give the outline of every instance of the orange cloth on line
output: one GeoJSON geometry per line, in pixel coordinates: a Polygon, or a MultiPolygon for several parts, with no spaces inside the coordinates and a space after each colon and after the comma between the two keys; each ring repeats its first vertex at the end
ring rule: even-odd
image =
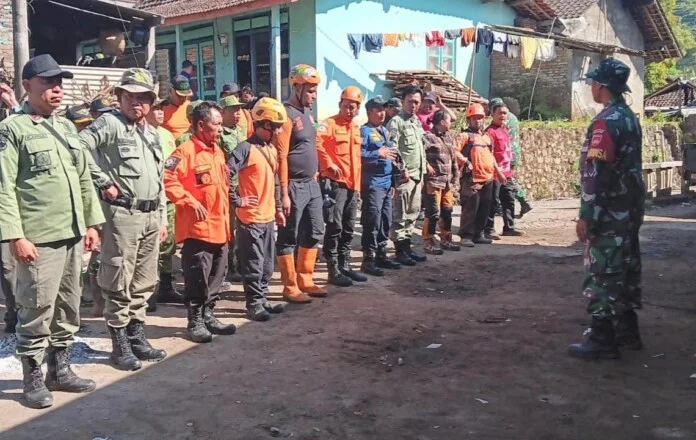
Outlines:
{"type": "Polygon", "coordinates": [[[164,118],[162,125],[164,128],[171,132],[175,140],[185,133],[189,131],[190,127],[190,123],[187,116],[187,110],[190,103],[189,101],[185,101],[182,105],[178,106],[169,103],[163,106],[164,118]]]}
{"type": "Polygon", "coordinates": [[[398,47],[399,45],[399,34],[397,33],[389,33],[383,35],[383,46],[386,47],[398,47]]]}
{"type": "Polygon", "coordinates": [[[290,148],[290,144],[293,127],[293,121],[289,118],[283,125],[281,133],[278,134],[274,142],[277,148],[278,164],[278,174],[281,187],[288,187],[289,175],[288,156],[290,148]]]}
{"type": "Polygon", "coordinates": [[[320,175],[340,183],[344,183],[350,190],[360,191],[361,167],[361,150],[362,140],[359,126],[351,120],[346,120],[338,115],[326,119],[317,130],[316,146],[319,159],[320,175]],[[326,170],[332,165],[336,165],[342,172],[342,178],[337,178],[326,170]]]}
{"type": "Polygon", "coordinates": [[[206,145],[194,135],[190,140],[181,144],[165,162],[164,181],[166,197],[175,204],[175,239],[178,244],[190,238],[214,244],[225,244],[231,239],[229,213],[229,189],[230,185],[224,153],[218,145],[211,147],[206,145]],[[200,202],[209,213],[203,221],[197,220],[195,210],[196,202],[200,202]]]}
{"type": "Polygon", "coordinates": [[[469,28],[461,29],[461,46],[466,47],[471,44],[476,42],[477,29],[473,27],[469,28]]]}

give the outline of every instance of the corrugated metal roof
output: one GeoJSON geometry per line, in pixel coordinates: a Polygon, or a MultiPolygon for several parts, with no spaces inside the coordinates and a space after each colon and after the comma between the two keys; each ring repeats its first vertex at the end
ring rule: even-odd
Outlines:
{"type": "Polygon", "coordinates": [[[92,99],[96,97],[102,87],[102,79],[106,77],[110,88],[118,84],[123,74],[126,69],[95,67],[73,66],[60,66],[66,70],[71,71],[74,75],[73,80],[63,80],[65,96],[63,104],[70,106],[91,102],[92,99]]]}

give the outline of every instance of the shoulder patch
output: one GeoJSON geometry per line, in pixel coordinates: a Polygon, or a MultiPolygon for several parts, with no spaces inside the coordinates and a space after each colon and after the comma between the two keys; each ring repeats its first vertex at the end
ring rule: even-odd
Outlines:
{"type": "Polygon", "coordinates": [[[322,133],[326,133],[328,130],[327,124],[323,123],[318,127],[317,131],[322,133]]]}
{"type": "Polygon", "coordinates": [[[170,156],[165,162],[164,168],[171,171],[174,171],[177,167],[181,160],[180,158],[174,156],[170,156]]]}
{"type": "Polygon", "coordinates": [[[102,116],[93,121],[91,125],[89,125],[88,129],[96,133],[104,127],[105,127],[107,123],[103,114],[102,116]]]}
{"type": "Polygon", "coordinates": [[[9,132],[10,131],[5,128],[1,128],[3,129],[0,129],[0,151],[6,150],[7,146],[7,142],[9,138],[9,132]]]}

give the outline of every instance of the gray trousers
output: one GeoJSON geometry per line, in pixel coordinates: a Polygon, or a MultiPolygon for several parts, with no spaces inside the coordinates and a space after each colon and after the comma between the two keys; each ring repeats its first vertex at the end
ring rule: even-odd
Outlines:
{"type": "Polygon", "coordinates": [[[410,178],[407,182],[397,186],[393,206],[393,219],[390,233],[390,237],[394,243],[400,242],[406,240],[411,240],[414,227],[418,217],[421,208],[422,188],[422,181],[416,182],[410,178]]]}
{"type": "Polygon", "coordinates": [[[17,318],[15,297],[16,297],[17,280],[16,269],[16,262],[11,253],[9,242],[0,243],[0,262],[1,266],[0,271],[0,287],[5,298],[5,305],[6,309],[4,317],[4,321],[8,325],[16,323],[17,318]]]}
{"type": "Polygon", "coordinates": [[[268,287],[274,270],[275,253],[274,246],[274,222],[254,224],[245,224],[238,220],[236,240],[238,248],[238,255],[246,300],[247,309],[267,302],[268,287]]]}
{"type": "Polygon", "coordinates": [[[104,316],[108,325],[115,328],[125,327],[133,319],[144,322],[146,314],[147,300],[153,295],[158,279],[158,264],[160,248],[159,230],[160,226],[160,216],[158,211],[145,213],[124,208],[103,204],[106,221],[102,230],[101,262],[98,274],[98,284],[102,289],[105,300],[105,309],[104,316]]]}
{"type": "Polygon", "coordinates": [[[38,251],[38,259],[28,264],[17,261],[17,290],[16,299],[18,306],[18,321],[16,329],[17,343],[16,352],[18,356],[29,356],[39,363],[43,362],[44,352],[49,346],[57,348],[67,348],[72,344],[74,335],[79,329],[80,322],[79,311],[81,292],[80,284],[83,248],[82,237],[74,239],[35,245],[38,251]]]}

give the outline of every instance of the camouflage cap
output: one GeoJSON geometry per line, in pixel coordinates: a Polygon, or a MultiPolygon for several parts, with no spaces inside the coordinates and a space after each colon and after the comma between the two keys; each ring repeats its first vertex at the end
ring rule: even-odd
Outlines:
{"type": "Polygon", "coordinates": [[[616,93],[630,92],[631,90],[627,84],[631,71],[631,69],[623,62],[614,58],[609,58],[602,60],[597,69],[587,74],[587,78],[604,86],[616,93]]]}
{"type": "Polygon", "coordinates": [[[222,108],[233,107],[241,107],[245,106],[245,104],[239,101],[239,100],[236,96],[232,95],[221,99],[220,104],[222,108]]]}
{"type": "Polygon", "coordinates": [[[191,117],[195,108],[199,105],[205,101],[201,100],[197,100],[192,102],[191,102],[188,107],[186,112],[187,116],[187,117],[191,117]]]}
{"type": "Polygon", "coordinates": [[[151,94],[154,101],[157,97],[154,91],[154,82],[152,76],[148,70],[140,68],[129,68],[123,74],[120,83],[114,87],[117,90],[124,90],[133,93],[147,93],[151,94]]]}

